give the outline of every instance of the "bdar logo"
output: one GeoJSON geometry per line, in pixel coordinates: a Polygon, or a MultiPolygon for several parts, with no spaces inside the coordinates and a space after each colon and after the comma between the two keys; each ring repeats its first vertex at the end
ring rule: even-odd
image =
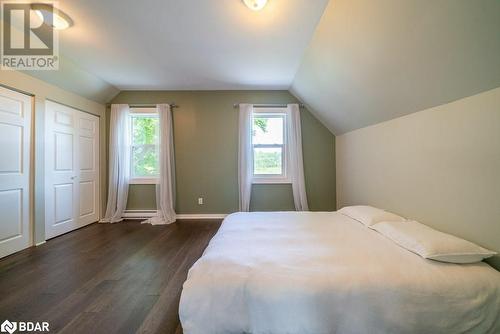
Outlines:
{"type": "Polygon", "coordinates": [[[11,334],[15,332],[17,329],[17,323],[15,322],[10,322],[9,320],[5,320],[1,325],[0,327],[0,331],[3,332],[7,332],[11,334]]]}

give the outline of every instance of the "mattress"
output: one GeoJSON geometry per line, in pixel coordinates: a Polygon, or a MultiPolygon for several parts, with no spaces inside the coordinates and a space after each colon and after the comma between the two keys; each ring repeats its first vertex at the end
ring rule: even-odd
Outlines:
{"type": "Polygon", "coordinates": [[[236,213],[227,217],[201,257],[190,270],[182,291],[179,314],[185,334],[212,333],[401,333],[500,333],[500,273],[485,263],[461,265],[427,260],[402,248],[379,233],[350,218],[335,212],[274,212],[270,213],[236,213]]]}

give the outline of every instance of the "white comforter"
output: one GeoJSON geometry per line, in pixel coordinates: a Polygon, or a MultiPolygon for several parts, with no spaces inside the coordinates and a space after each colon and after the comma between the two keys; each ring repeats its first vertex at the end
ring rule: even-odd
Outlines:
{"type": "Polygon", "coordinates": [[[185,334],[234,333],[423,333],[500,333],[500,273],[484,263],[465,265],[447,264],[424,259],[400,247],[380,234],[349,218],[337,213],[293,213],[278,212],[274,213],[239,213],[228,216],[200,259],[194,264],[183,287],[180,306],[180,317],[185,334]]]}

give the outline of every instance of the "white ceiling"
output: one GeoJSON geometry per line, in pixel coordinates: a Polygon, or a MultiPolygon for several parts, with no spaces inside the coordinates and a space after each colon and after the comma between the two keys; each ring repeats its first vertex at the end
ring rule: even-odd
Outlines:
{"type": "Polygon", "coordinates": [[[500,0],[331,0],[317,28],[290,91],[309,106],[313,112],[333,133],[338,134],[443,104],[500,86],[500,0]]]}
{"type": "Polygon", "coordinates": [[[120,90],[197,90],[288,89],[308,105],[310,109],[335,135],[442,104],[500,86],[500,0],[270,0],[262,12],[251,11],[238,0],[68,0],[58,2],[61,9],[71,16],[76,25],[60,34],[61,71],[47,73],[40,71],[30,74],[99,102],[107,102],[120,90]]]}
{"type": "Polygon", "coordinates": [[[300,64],[303,53],[323,12],[328,0],[271,0],[261,12],[251,11],[239,0],[72,0],[59,2],[59,7],[74,20],[75,26],[60,33],[60,49],[65,57],[119,89],[198,90],[237,89],[288,89],[300,64]]]}

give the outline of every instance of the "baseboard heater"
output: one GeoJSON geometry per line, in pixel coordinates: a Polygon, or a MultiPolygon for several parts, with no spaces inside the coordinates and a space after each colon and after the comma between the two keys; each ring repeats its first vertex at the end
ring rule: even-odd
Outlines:
{"type": "MultiPolygon", "coordinates": [[[[156,213],[156,210],[126,210],[124,213],[123,218],[128,219],[145,219],[153,217],[156,213]]],[[[178,214],[176,219],[194,219],[192,220],[201,219],[221,219],[225,218],[228,214],[178,214]]]]}

